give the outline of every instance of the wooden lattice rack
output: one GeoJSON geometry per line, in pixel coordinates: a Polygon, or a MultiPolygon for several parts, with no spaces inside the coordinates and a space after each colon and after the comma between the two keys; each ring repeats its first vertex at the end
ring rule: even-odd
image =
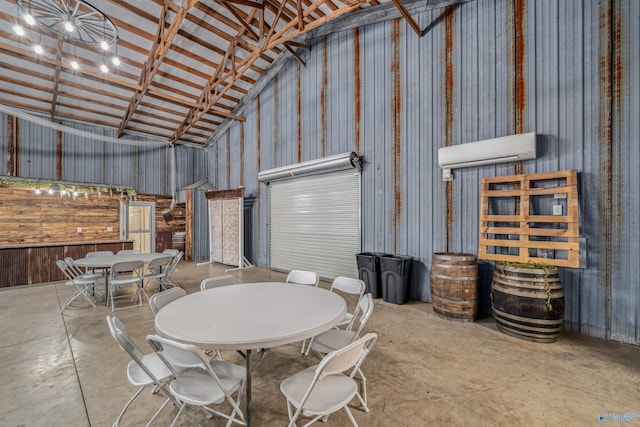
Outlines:
{"type": "Polygon", "coordinates": [[[483,178],[482,183],[478,259],[523,263],[540,263],[553,266],[579,268],[579,231],[577,174],[575,169],[555,172],[483,178]],[[562,215],[553,215],[552,204],[560,204],[563,208],[562,215]],[[496,211],[506,209],[515,213],[506,215],[496,211]],[[531,211],[544,210],[544,213],[531,211]]]}

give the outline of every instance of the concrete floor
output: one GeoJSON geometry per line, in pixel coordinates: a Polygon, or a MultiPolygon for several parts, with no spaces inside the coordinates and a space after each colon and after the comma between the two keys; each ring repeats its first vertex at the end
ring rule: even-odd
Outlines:
{"type": "MultiPolygon", "coordinates": [[[[376,298],[374,312],[365,330],[378,332],[379,338],[363,369],[368,378],[370,413],[365,413],[354,407],[352,411],[360,426],[539,426],[580,426],[600,424],[600,416],[614,424],[620,414],[628,414],[631,425],[640,425],[640,348],[572,334],[562,334],[556,344],[537,344],[512,338],[499,332],[490,318],[471,323],[452,322],[434,315],[430,304],[414,302],[397,306],[376,298]]],[[[0,400],[0,426],[110,426],[134,390],[127,380],[125,370],[129,356],[119,349],[109,334],[105,319],[110,310],[103,306],[94,309],[78,298],[61,316],[58,309],[73,290],[59,282],[0,291],[0,319],[2,326],[0,345],[0,377],[3,385],[0,400]]],[[[286,403],[279,390],[279,383],[289,375],[317,362],[317,356],[301,357],[298,343],[271,349],[254,371],[253,405],[255,426],[285,426],[287,422],[286,403]]],[[[133,339],[146,349],[145,336],[153,331],[153,317],[146,301],[143,307],[117,312],[133,339]]],[[[223,274],[225,266],[182,263],[173,277],[190,293],[197,291],[202,278],[223,274]]],[[[165,399],[145,390],[125,416],[123,425],[142,426],[165,399]]],[[[284,280],[286,275],[257,268],[231,272],[242,282],[284,280]]],[[[344,412],[337,412],[325,425],[329,427],[349,425],[344,412]]],[[[168,425],[177,412],[173,407],[165,409],[156,425],[168,425]]],[[[221,419],[206,420],[197,410],[192,412],[204,425],[224,425],[221,419]]],[[[242,364],[242,359],[234,352],[224,352],[225,360],[242,364]]],[[[189,425],[184,418],[180,425],[189,425]]]]}

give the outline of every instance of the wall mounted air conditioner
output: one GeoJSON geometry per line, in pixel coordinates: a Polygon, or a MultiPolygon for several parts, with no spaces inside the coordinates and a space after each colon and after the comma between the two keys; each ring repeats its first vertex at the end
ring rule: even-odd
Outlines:
{"type": "Polygon", "coordinates": [[[439,165],[443,170],[443,180],[453,180],[451,169],[465,167],[489,164],[512,161],[536,159],[536,132],[526,133],[506,136],[492,139],[444,147],[438,150],[438,161],[439,165]]]}

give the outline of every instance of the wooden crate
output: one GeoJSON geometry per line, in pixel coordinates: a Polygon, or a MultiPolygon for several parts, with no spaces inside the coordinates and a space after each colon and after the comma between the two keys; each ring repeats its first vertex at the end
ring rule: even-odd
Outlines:
{"type": "Polygon", "coordinates": [[[555,266],[579,268],[579,231],[577,175],[575,169],[555,172],[483,178],[482,183],[478,258],[486,260],[523,263],[538,263],[555,266]],[[562,215],[553,215],[552,204],[560,204],[564,207],[562,215]],[[548,212],[536,212],[541,209],[549,208],[548,212]],[[541,202],[536,198],[544,198],[541,202]],[[512,209],[510,213],[503,212],[512,209]]]}

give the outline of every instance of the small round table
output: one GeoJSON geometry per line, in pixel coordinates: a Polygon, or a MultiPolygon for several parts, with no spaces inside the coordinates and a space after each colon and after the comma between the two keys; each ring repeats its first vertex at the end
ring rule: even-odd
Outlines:
{"type": "Polygon", "coordinates": [[[262,283],[248,283],[215,288],[190,294],[172,302],[161,309],[155,319],[155,327],[158,334],[176,341],[195,345],[206,350],[236,350],[245,353],[246,373],[246,417],[247,427],[251,422],[251,371],[250,360],[252,350],[263,349],[300,341],[313,337],[336,326],[343,318],[347,309],[346,301],[340,296],[327,290],[310,286],[280,283],[266,282],[262,283]]]}
{"type": "Polygon", "coordinates": [[[74,260],[74,265],[85,268],[90,268],[103,269],[105,277],[105,305],[108,305],[109,297],[109,271],[112,265],[117,262],[136,261],[143,261],[146,265],[152,260],[161,257],[170,257],[170,255],[163,253],[128,253],[124,254],[100,255],[74,260]]]}

